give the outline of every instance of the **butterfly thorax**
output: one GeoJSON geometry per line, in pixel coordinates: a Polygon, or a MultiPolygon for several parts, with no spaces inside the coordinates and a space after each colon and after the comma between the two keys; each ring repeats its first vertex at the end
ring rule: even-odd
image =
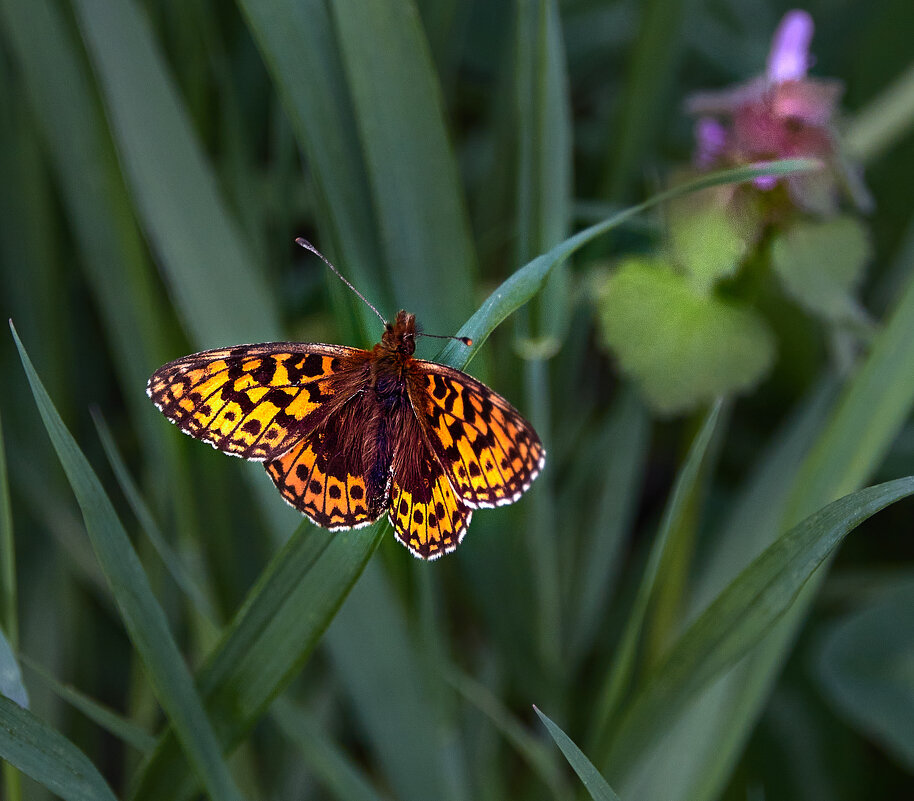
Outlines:
{"type": "Polygon", "coordinates": [[[406,384],[406,377],[415,347],[415,316],[401,309],[398,314],[394,323],[387,323],[381,342],[375,345],[371,353],[371,384],[380,400],[399,398],[405,400],[406,384]]]}

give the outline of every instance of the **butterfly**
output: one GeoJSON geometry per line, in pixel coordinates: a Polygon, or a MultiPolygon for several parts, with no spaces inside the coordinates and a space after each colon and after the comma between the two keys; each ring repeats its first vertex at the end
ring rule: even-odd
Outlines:
{"type": "Polygon", "coordinates": [[[146,391],[159,410],[182,431],[226,453],[262,463],[284,499],[318,525],[333,531],[366,527],[387,513],[397,538],[418,558],[434,559],[455,549],[466,533],[474,510],[513,503],[528,489],[545,464],[545,450],[533,427],[503,398],[477,380],[454,368],[413,357],[417,332],[415,315],[401,310],[391,324],[305,239],[295,241],[320,257],[385,322],[381,341],[370,350],[336,345],[286,342],[243,345],[200,352],[172,361],[153,372],[146,391]]]}

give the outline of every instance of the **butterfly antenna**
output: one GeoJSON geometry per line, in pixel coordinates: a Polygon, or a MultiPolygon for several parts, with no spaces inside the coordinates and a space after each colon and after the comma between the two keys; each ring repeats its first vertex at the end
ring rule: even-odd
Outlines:
{"type": "Polygon", "coordinates": [[[468,347],[473,344],[473,340],[468,337],[462,336],[440,335],[430,334],[422,332],[417,332],[415,336],[419,336],[435,338],[450,339],[458,341],[468,347]]]}
{"type": "Polygon", "coordinates": [[[368,307],[372,309],[382,322],[387,326],[387,321],[381,314],[340,272],[329,260],[308,241],[302,237],[298,237],[295,241],[298,245],[318,256],[340,279],[343,283],[353,291],[368,307]]]}

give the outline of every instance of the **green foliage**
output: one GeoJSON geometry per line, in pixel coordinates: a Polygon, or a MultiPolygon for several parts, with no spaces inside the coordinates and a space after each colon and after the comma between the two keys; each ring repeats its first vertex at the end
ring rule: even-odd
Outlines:
{"type": "Polygon", "coordinates": [[[774,354],[774,341],[764,321],[754,312],[717,297],[699,293],[687,278],[660,261],[627,260],[599,288],[598,302],[603,335],[607,344],[616,353],[622,370],[635,379],[647,399],[660,411],[671,412],[709,401],[718,396],[747,389],[757,383],[771,365],[774,354]]]}
{"type": "Polygon", "coordinates": [[[795,186],[830,189],[838,171],[865,197],[856,171],[803,156],[700,174],[687,166],[693,143],[681,101],[697,89],[743,81],[761,70],[780,8],[764,5],[748,27],[737,4],[447,0],[241,0],[236,4],[119,0],[0,0],[0,303],[22,339],[0,338],[0,686],[29,709],[0,696],[4,799],[329,798],[480,801],[584,797],[573,769],[596,798],[652,799],[909,797],[912,791],[909,588],[894,568],[910,562],[908,506],[887,508],[834,555],[853,525],[911,490],[912,450],[914,331],[910,54],[899,39],[896,0],[866,20],[844,8],[818,20],[816,72],[846,81],[849,153],[865,158],[874,216],[813,217],[791,205],[795,186]],[[469,336],[473,346],[447,341],[435,359],[478,375],[532,419],[548,448],[547,468],[517,505],[478,512],[459,552],[431,564],[415,562],[394,542],[388,523],[337,534],[316,528],[283,504],[261,466],[224,458],[169,427],[144,395],[146,377],[163,362],[204,347],[282,338],[370,346],[381,334],[378,319],[293,240],[303,234],[321,248],[386,317],[406,307],[430,333],[469,336]],[[783,718],[804,726],[796,741],[777,736],[783,718]],[[654,421],[654,411],[693,415],[654,421]]]}

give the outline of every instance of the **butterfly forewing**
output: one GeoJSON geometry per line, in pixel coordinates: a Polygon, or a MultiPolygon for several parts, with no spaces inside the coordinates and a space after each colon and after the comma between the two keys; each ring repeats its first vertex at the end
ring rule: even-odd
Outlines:
{"type": "Polygon", "coordinates": [[[506,400],[472,377],[453,368],[431,362],[417,360],[415,377],[410,386],[411,397],[432,448],[460,499],[470,508],[498,506],[514,502],[527,490],[540,471],[545,459],[545,451],[534,429],[506,400]]]}
{"type": "Polygon", "coordinates": [[[343,380],[367,361],[368,353],[358,349],[322,344],[269,343],[205,351],[169,363],[158,369],[148,381],[147,392],[158,408],[185,433],[202,440],[225,452],[252,460],[271,459],[288,450],[310,430],[334,407],[344,402],[341,392],[352,392],[354,382],[343,380]]]}

